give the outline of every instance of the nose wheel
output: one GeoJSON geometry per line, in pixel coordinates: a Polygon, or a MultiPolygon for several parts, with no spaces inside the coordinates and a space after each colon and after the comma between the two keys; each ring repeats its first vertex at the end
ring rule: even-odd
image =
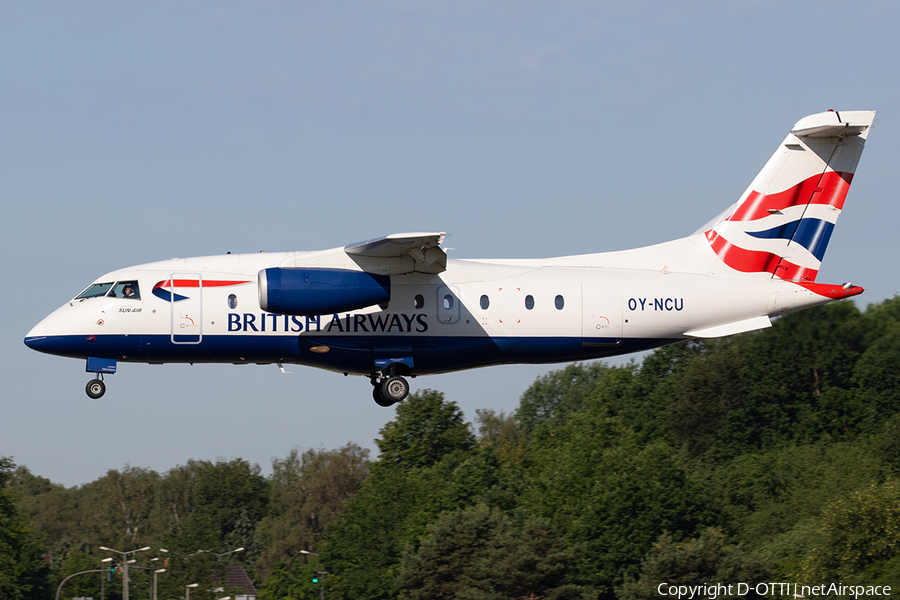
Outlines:
{"type": "Polygon", "coordinates": [[[395,375],[388,377],[384,377],[379,380],[375,377],[372,377],[373,391],[373,398],[378,405],[384,407],[388,407],[405,399],[409,393],[409,385],[405,378],[401,376],[395,375]]]}
{"type": "Polygon", "coordinates": [[[88,396],[93,399],[99,399],[106,393],[106,386],[101,377],[98,373],[98,377],[88,382],[85,389],[88,396]]]}

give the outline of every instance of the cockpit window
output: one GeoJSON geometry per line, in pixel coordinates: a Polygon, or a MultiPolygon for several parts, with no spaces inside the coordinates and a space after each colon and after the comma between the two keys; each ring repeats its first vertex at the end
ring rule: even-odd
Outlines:
{"type": "Polygon", "coordinates": [[[90,286],[74,299],[81,299],[105,296],[106,294],[113,285],[113,282],[107,283],[95,283],[90,286]]]}
{"type": "Polygon", "coordinates": [[[139,289],[137,281],[121,281],[116,283],[109,295],[109,297],[121,298],[139,300],[140,296],[139,289]]]}
{"type": "Polygon", "coordinates": [[[107,296],[113,298],[122,298],[140,300],[139,286],[137,281],[122,281],[115,283],[94,283],[74,299],[83,299],[107,296]]]}

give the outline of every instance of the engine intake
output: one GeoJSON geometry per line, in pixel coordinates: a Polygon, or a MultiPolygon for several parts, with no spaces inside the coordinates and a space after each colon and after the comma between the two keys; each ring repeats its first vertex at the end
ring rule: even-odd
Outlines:
{"type": "Polygon", "coordinates": [[[263,311],[279,314],[309,316],[354,310],[390,301],[390,277],[370,274],[365,272],[341,269],[297,268],[276,268],[261,270],[258,277],[259,304],[263,311]]]}

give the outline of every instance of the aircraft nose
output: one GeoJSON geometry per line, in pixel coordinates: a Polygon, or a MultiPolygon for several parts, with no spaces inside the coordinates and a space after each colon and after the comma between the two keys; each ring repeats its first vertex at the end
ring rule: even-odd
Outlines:
{"type": "Polygon", "coordinates": [[[29,331],[24,340],[25,345],[32,349],[39,351],[44,351],[47,347],[47,329],[46,318],[29,331]]]}

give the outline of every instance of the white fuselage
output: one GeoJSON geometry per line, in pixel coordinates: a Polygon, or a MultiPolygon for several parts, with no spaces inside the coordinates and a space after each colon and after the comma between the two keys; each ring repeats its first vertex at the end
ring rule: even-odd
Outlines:
{"type": "MultiPolygon", "coordinates": [[[[75,299],[56,310],[30,332],[26,341],[37,350],[84,359],[93,356],[127,362],[160,362],[297,363],[364,375],[396,362],[407,374],[427,374],[501,363],[550,363],[616,355],[654,347],[691,337],[711,337],[769,326],[768,317],[831,300],[794,283],[763,276],[727,277],[673,270],[665,264],[665,253],[643,268],[620,266],[624,252],[537,260],[449,260],[445,271],[438,274],[413,273],[392,276],[390,302],[355,310],[303,316],[265,312],[258,305],[258,273],[275,265],[348,267],[339,249],[307,253],[268,253],[175,259],[117,270],[98,279],[95,284],[136,281],[140,299],[104,296],[75,299]],[[184,299],[172,302],[173,293],[184,299]]],[[[668,256],[677,267],[676,252],[668,256]]]]}

